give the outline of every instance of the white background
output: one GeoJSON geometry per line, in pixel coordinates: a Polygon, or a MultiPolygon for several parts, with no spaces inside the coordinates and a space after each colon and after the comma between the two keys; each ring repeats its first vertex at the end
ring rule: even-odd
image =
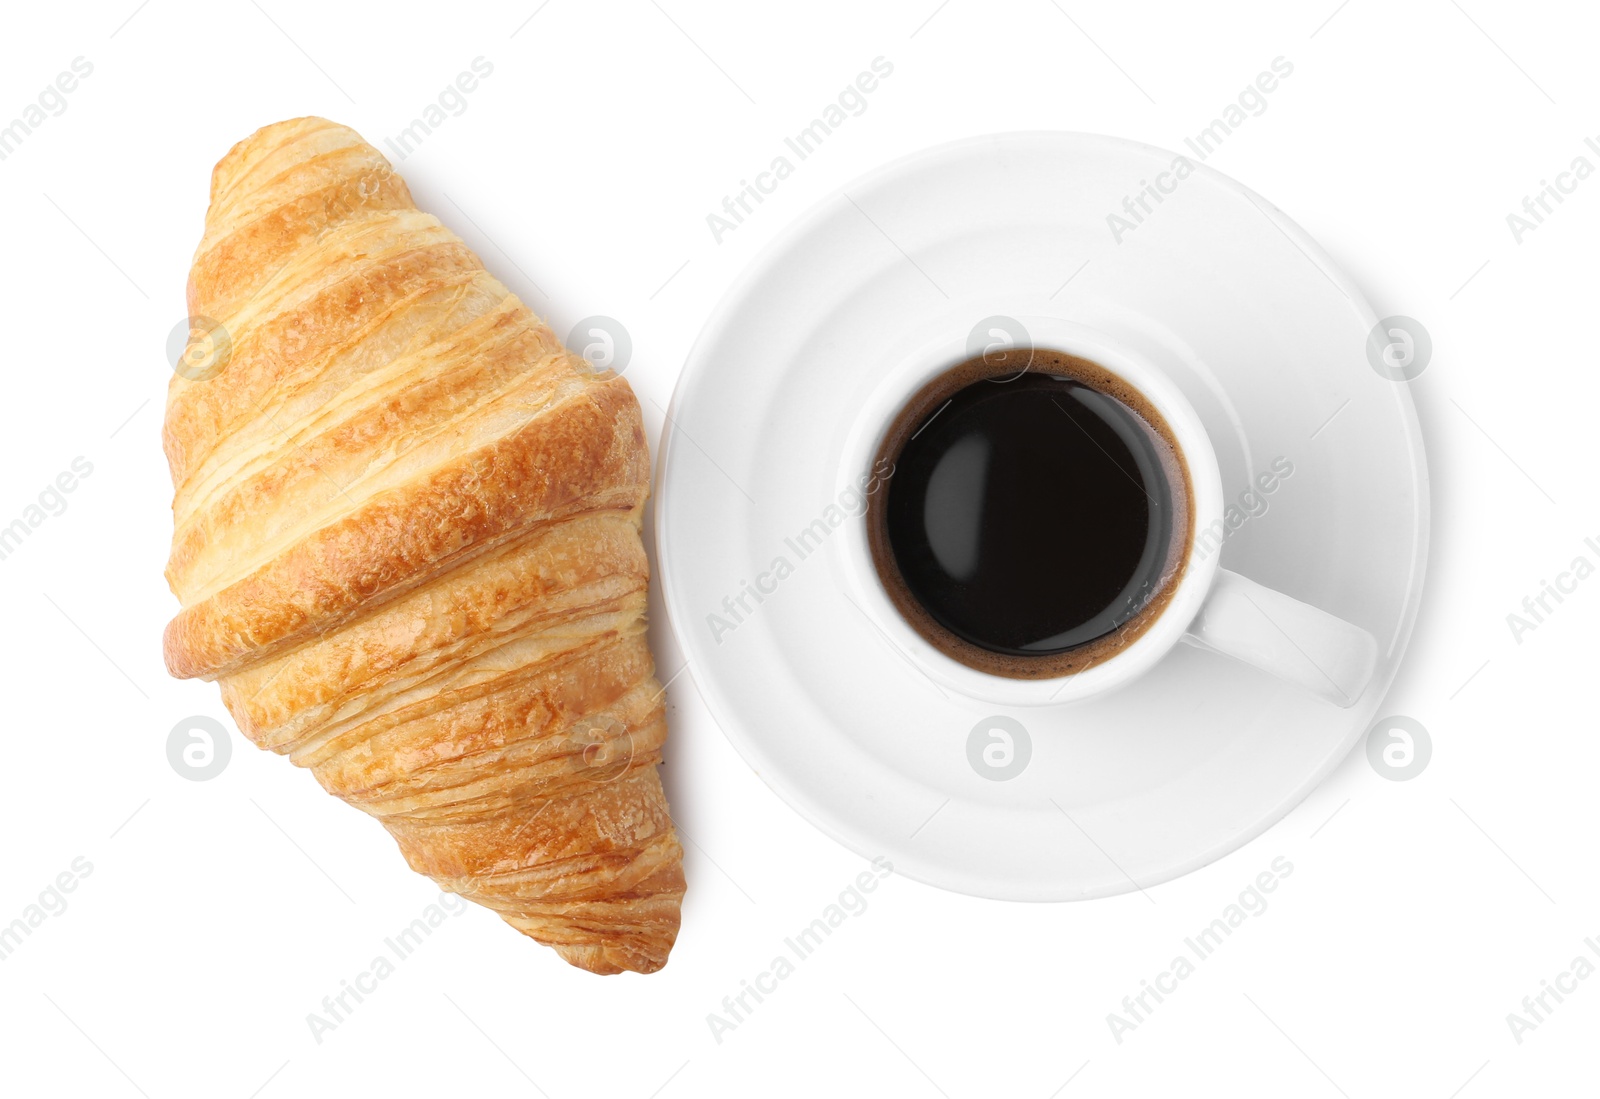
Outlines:
{"type": "MultiPolygon", "coordinates": [[[[0,43],[0,123],[14,116],[79,55],[94,72],[0,167],[7,225],[0,279],[8,386],[0,445],[0,526],[16,518],[79,455],[94,471],[0,568],[7,692],[0,925],[16,918],[80,855],[93,869],[0,967],[0,1084],[9,1093],[177,1096],[483,1093],[609,1096],[776,1094],[1465,1096],[1594,1094],[1600,977],[1587,980],[1518,1044],[1505,1018],[1600,938],[1594,683],[1600,580],[1587,581],[1519,645],[1505,618],[1600,535],[1593,481],[1597,180],[1588,180],[1519,245],[1505,217],[1600,136],[1592,10],[1543,2],[1116,4],[1039,0],[754,5],[687,0],[426,5],[126,2],[11,7],[0,43]],[[1266,836],[1202,871],[1142,893],[1080,905],[1015,905],[955,896],[894,876],[740,1027],[716,1041],[706,1021],[866,866],[783,805],[736,756],[684,675],[672,684],[668,792],[688,842],[683,932],[664,972],[602,979],[571,968],[476,907],[448,922],[319,1045],[305,1021],[436,896],[377,824],[323,794],[309,776],[238,738],[222,775],[193,783],[167,763],[168,730],[195,713],[227,719],[213,686],[166,677],[159,632],[176,607],[161,578],[170,536],[170,487],[159,444],[167,333],[184,317],[183,288],[216,159],[262,123],[313,112],[353,125],[380,148],[480,54],[495,66],[468,104],[398,166],[415,193],[562,333],[590,313],[621,318],[635,343],[628,369],[655,443],[679,368],[704,316],[759,246],[811,203],[886,159],[959,136],[1032,127],[1108,132],[1178,149],[1281,54],[1296,71],[1209,162],[1277,203],[1354,275],[1379,313],[1419,317],[1433,333],[1434,360],[1414,389],[1435,492],[1431,571],[1411,651],[1383,712],[1410,715],[1431,730],[1435,756],[1416,780],[1386,782],[1360,752],[1266,836]],[[704,219],[879,55],[894,76],[740,228],[716,243],[704,219]],[[1295,867],[1270,904],[1119,1044],[1105,1021],[1279,855],[1295,867]]],[[[682,661],[658,614],[654,644],[664,680],[682,661]]]]}

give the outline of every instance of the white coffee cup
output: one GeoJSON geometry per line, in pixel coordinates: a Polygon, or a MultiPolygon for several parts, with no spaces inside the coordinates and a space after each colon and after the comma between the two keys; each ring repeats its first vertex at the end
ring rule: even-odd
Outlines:
{"type": "MultiPolygon", "coordinates": [[[[1355,704],[1372,679],[1379,646],[1366,630],[1219,566],[1220,554],[1198,554],[1199,536],[1222,520],[1225,505],[1217,456],[1202,422],[1180,390],[1158,368],[1092,329],[1053,317],[1018,316],[1031,346],[1061,351],[1097,363],[1136,389],[1166,419],[1190,474],[1193,522],[1178,585],[1157,617],[1125,648],[1080,672],[1050,679],[1014,679],[975,669],[952,658],[918,633],[895,607],[872,561],[865,512],[844,527],[843,562],[851,596],[885,638],[936,684],[977,700],[1019,706],[1060,704],[1090,698],[1128,684],[1156,665],[1180,640],[1236,658],[1344,708],[1355,704]]],[[[872,468],[889,426],[908,401],[927,383],[972,356],[968,329],[950,329],[922,344],[890,368],[860,409],[842,451],[839,483],[853,481],[872,468]]]]}

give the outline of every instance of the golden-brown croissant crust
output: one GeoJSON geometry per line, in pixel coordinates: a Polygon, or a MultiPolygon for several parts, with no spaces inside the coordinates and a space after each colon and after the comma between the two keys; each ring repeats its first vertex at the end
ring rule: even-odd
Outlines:
{"type": "Polygon", "coordinates": [[[650,469],[639,406],[627,382],[577,357],[438,220],[419,211],[384,157],[348,128],[314,117],[269,125],[233,148],[215,168],[206,223],[189,280],[190,344],[169,388],[163,441],[174,481],[174,538],[166,576],[182,607],[165,632],[165,657],[172,675],[215,679],[243,734],[311,771],[324,788],[382,821],[411,865],[593,973],[652,972],[664,965],[679,928],[683,858],[656,769],[666,732],[663,695],[646,642],[647,563],[639,534],[650,469]]]}

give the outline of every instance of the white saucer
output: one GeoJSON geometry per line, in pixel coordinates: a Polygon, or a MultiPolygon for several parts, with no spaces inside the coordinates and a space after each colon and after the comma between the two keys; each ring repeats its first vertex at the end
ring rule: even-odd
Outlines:
{"type": "Polygon", "coordinates": [[[1429,500],[1422,443],[1407,385],[1382,377],[1369,361],[1366,342],[1378,319],[1357,288],[1304,232],[1257,195],[1200,164],[1185,178],[1161,177],[1162,201],[1134,220],[1140,192],[1174,166],[1175,154],[1114,138],[1033,132],[982,138],[931,149],[879,169],[813,209],[754,260],[706,324],[677,386],[659,459],[656,534],[665,604],[700,691],[730,740],[777,793],[824,831],[865,856],[887,855],[898,871],[940,887],[999,899],[1062,900],[1111,895],[1176,877],[1230,852],[1278,821],[1345,757],[1373,720],[1412,630],[1426,560],[1429,500]],[[1380,642],[1377,677],[1356,705],[1342,709],[1216,654],[1181,644],[1146,676],[1115,694],[1070,705],[1007,710],[946,692],[915,670],[848,598],[838,529],[802,558],[794,540],[848,488],[839,460],[854,414],[888,365],[935,331],[996,315],[1055,316],[1096,329],[1164,369],[1200,414],[1216,448],[1230,501],[1282,457],[1294,468],[1222,545],[1222,565],[1368,629],[1380,642]],[[1011,756],[990,729],[1014,725],[1011,756]],[[1115,240],[1110,213],[1132,224],[1115,240]]]}

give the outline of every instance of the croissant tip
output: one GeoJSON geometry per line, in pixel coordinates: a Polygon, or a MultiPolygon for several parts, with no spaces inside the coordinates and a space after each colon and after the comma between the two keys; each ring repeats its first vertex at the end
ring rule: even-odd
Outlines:
{"type": "Polygon", "coordinates": [[[598,975],[608,976],[628,972],[647,974],[657,972],[667,964],[667,953],[640,952],[612,944],[587,944],[579,945],[557,944],[552,947],[560,957],[573,966],[598,975]]]}

